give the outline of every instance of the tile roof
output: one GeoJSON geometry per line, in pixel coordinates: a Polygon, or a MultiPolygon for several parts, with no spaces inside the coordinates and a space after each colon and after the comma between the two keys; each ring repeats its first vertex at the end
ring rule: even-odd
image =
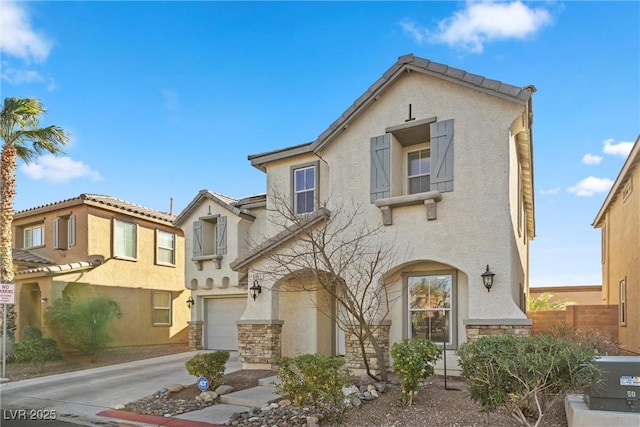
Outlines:
{"type": "Polygon", "coordinates": [[[56,263],[53,261],[41,256],[24,249],[12,249],[12,257],[14,262],[32,264],[37,264],[52,265],[56,263]]]}
{"type": "Polygon", "coordinates": [[[59,205],[66,203],[85,203],[101,205],[114,209],[147,217],[152,219],[170,223],[175,219],[174,215],[152,209],[130,202],[106,195],[84,193],[77,197],[51,203],[15,212],[15,216],[25,216],[35,211],[38,211],[54,209],[59,205]]]}
{"type": "Polygon", "coordinates": [[[23,270],[15,272],[15,276],[21,276],[29,274],[40,273],[43,275],[54,275],[58,273],[67,273],[76,271],[89,269],[100,265],[100,261],[82,261],[78,262],[73,262],[71,263],[36,267],[23,270]]]}
{"type": "Polygon", "coordinates": [[[181,225],[203,200],[210,200],[233,213],[246,219],[254,220],[256,216],[243,206],[249,203],[248,199],[254,198],[258,198],[261,196],[251,196],[247,198],[239,200],[217,193],[213,192],[209,190],[203,189],[193,199],[183,210],[180,214],[175,217],[173,224],[177,227],[181,225]]]}

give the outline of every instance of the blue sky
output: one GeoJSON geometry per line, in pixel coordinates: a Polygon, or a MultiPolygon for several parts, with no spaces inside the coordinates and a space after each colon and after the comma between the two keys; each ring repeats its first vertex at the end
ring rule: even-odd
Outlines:
{"type": "Polygon", "coordinates": [[[640,131],[640,2],[88,2],[0,2],[0,96],[39,97],[49,111],[41,124],[59,124],[73,135],[63,157],[44,156],[30,166],[18,164],[17,211],[89,193],[106,194],[166,212],[173,197],[173,213],[179,213],[202,188],[237,197],[265,192],[265,175],[249,165],[247,155],[312,141],[401,56],[409,53],[514,85],[534,85],[534,162],[537,235],[531,246],[531,285],[601,284],[600,232],[590,226],[640,131]]]}

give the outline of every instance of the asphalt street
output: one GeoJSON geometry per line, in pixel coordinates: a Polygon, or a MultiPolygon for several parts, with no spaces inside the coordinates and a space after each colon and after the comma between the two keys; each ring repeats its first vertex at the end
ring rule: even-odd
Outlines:
{"type": "Polygon", "coordinates": [[[145,360],[26,380],[0,384],[0,406],[1,410],[0,427],[23,426],[49,426],[94,425],[103,427],[122,425],[116,421],[97,416],[101,411],[145,397],[172,384],[186,384],[195,383],[195,378],[188,374],[185,367],[185,362],[197,353],[188,352],[175,355],[164,356],[145,360]]]}

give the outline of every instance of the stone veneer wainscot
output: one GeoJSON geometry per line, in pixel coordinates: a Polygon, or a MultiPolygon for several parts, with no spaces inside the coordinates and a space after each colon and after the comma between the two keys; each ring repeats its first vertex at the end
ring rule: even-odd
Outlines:
{"type": "MultiPolygon", "coordinates": [[[[353,332],[354,329],[359,327],[357,324],[349,327],[345,334],[345,355],[346,363],[345,367],[356,373],[362,373],[366,372],[366,367],[363,359],[359,340],[353,332]]],[[[391,321],[385,321],[378,325],[373,331],[373,333],[384,355],[387,370],[390,370],[389,351],[389,334],[391,321]]],[[[365,347],[366,353],[366,357],[371,369],[372,373],[376,374],[380,372],[374,348],[368,340],[365,347]]]]}
{"type": "Polygon", "coordinates": [[[273,367],[281,356],[281,337],[283,322],[282,320],[240,320],[236,322],[238,329],[239,355],[239,360],[245,364],[245,368],[261,369],[267,367],[273,367]]]}

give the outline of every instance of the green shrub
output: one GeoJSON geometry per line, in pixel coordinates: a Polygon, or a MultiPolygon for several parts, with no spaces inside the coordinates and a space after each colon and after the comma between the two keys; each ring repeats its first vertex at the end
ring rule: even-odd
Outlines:
{"type": "Polygon", "coordinates": [[[401,380],[402,398],[403,402],[410,406],[414,395],[418,393],[420,386],[420,381],[434,374],[434,364],[441,356],[442,352],[441,348],[431,341],[421,338],[407,339],[394,343],[391,348],[391,355],[393,358],[393,369],[395,373],[401,380]]]}
{"type": "Polygon", "coordinates": [[[84,354],[91,357],[91,361],[95,362],[98,356],[112,339],[107,329],[109,323],[121,316],[120,306],[117,302],[104,297],[92,297],[86,300],[56,299],[44,314],[45,321],[55,335],[64,343],[79,350],[84,354]]]}
{"type": "Polygon", "coordinates": [[[340,412],[344,409],[342,388],[347,385],[349,377],[348,370],[343,368],[345,361],[340,357],[332,357],[320,354],[301,354],[294,358],[288,357],[281,357],[277,362],[280,383],[276,385],[277,393],[291,400],[294,406],[307,405],[334,409],[340,412]]]}
{"type": "Polygon", "coordinates": [[[471,399],[480,403],[484,410],[493,411],[501,408],[507,410],[516,421],[529,426],[532,419],[538,425],[548,407],[558,399],[562,399],[566,393],[577,391],[597,384],[600,380],[600,373],[594,362],[595,351],[559,338],[545,335],[518,338],[511,335],[483,337],[475,341],[465,343],[459,348],[458,352],[462,375],[466,380],[471,399]]]}
{"type": "Polygon", "coordinates": [[[40,330],[28,324],[23,333],[24,340],[13,345],[13,360],[20,363],[27,362],[32,362],[36,364],[39,372],[42,372],[47,362],[60,360],[61,356],[58,350],[55,340],[48,338],[43,338],[40,330]]]}
{"type": "Polygon", "coordinates": [[[549,329],[546,334],[566,340],[580,345],[587,348],[594,349],[598,355],[618,355],[619,351],[618,344],[609,336],[597,331],[593,330],[586,331],[581,329],[569,327],[564,324],[559,324],[549,329]]]}
{"type": "Polygon", "coordinates": [[[191,375],[198,377],[205,377],[209,383],[209,389],[214,390],[223,376],[225,371],[226,364],[231,354],[227,351],[220,350],[209,353],[199,353],[185,363],[187,371],[191,375]]]}

